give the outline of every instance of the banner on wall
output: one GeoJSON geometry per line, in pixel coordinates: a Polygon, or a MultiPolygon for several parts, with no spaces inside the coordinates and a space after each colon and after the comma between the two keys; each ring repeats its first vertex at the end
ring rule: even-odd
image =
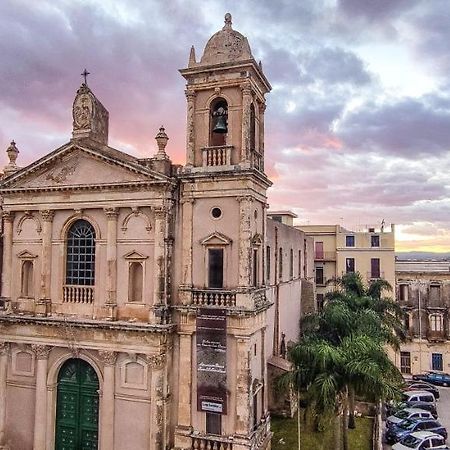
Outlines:
{"type": "Polygon", "coordinates": [[[226,341],[227,337],[226,314],[226,310],[221,310],[201,308],[198,312],[196,325],[197,347],[197,407],[198,411],[211,412],[221,414],[227,414],[227,369],[226,364],[227,356],[226,341]]]}

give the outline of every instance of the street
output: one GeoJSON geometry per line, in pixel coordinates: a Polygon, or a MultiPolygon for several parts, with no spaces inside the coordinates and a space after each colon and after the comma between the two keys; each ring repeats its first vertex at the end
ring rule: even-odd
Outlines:
{"type": "MultiPolygon", "coordinates": [[[[443,387],[439,387],[440,395],[440,399],[436,402],[438,417],[439,422],[445,427],[450,435],[450,388],[443,387]]],[[[383,450],[390,450],[392,446],[383,443],[383,450]]],[[[447,443],[450,441],[448,438],[447,443]]]]}

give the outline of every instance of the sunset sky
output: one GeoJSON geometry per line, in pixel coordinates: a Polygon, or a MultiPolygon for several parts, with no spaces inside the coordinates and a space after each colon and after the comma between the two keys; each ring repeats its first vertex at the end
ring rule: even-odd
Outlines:
{"type": "MultiPolygon", "coordinates": [[[[263,70],[274,88],[267,97],[266,126],[266,168],[274,184],[269,193],[270,209],[289,209],[298,213],[301,223],[339,223],[349,227],[384,222],[397,224],[397,250],[450,251],[450,0],[265,0],[245,1],[51,0],[0,0],[0,148],[5,149],[13,138],[21,151],[17,163],[23,166],[68,141],[71,134],[71,107],[84,67],[90,72],[88,84],[110,113],[110,145],[139,157],[152,156],[157,148],[154,138],[160,125],[164,125],[170,139],[167,150],[174,162],[185,163],[185,108],[184,81],[177,70],[187,66],[190,47],[195,45],[198,60],[210,35],[222,28],[224,14],[229,11],[233,17],[233,27],[247,36],[254,56],[263,63],[263,70]]],[[[2,152],[0,164],[6,164],[6,153],[2,152]]]]}

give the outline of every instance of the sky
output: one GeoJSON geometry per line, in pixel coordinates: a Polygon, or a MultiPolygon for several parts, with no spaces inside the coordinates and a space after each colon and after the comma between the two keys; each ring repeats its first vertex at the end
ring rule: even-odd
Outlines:
{"type": "Polygon", "coordinates": [[[210,35],[222,28],[224,14],[229,11],[233,17],[233,27],[247,36],[255,59],[262,61],[263,69],[273,88],[267,97],[265,149],[267,173],[274,183],[269,192],[270,209],[290,209],[299,215],[299,223],[336,223],[352,228],[384,222],[396,224],[396,250],[450,251],[450,0],[231,0],[225,1],[157,0],[0,0],[0,166],[7,164],[6,150],[11,140],[15,140],[20,151],[17,163],[22,167],[68,141],[71,135],[71,107],[84,67],[90,72],[88,84],[110,113],[110,145],[139,157],[151,157],[156,151],[155,135],[163,123],[170,138],[167,151],[174,162],[185,163],[185,132],[186,108],[183,79],[177,70],[187,66],[190,47],[195,45],[198,60],[210,35]]]}

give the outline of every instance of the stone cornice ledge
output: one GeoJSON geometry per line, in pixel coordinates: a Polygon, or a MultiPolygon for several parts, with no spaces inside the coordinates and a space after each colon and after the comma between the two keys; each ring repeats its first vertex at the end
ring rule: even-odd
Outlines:
{"type": "Polygon", "coordinates": [[[0,316],[0,323],[21,324],[33,324],[47,326],[53,326],[57,327],[63,325],[69,325],[74,327],[87,329],[96,328],[111,330],[134,331],[142,332],[163,333],[167,334],[175,331],[176,324],[149,324],[134,322],[97,320],[89,319],[75,319],[64,317],[40,317],[16,315],[7,314],[7,315],[0,316]]]}

